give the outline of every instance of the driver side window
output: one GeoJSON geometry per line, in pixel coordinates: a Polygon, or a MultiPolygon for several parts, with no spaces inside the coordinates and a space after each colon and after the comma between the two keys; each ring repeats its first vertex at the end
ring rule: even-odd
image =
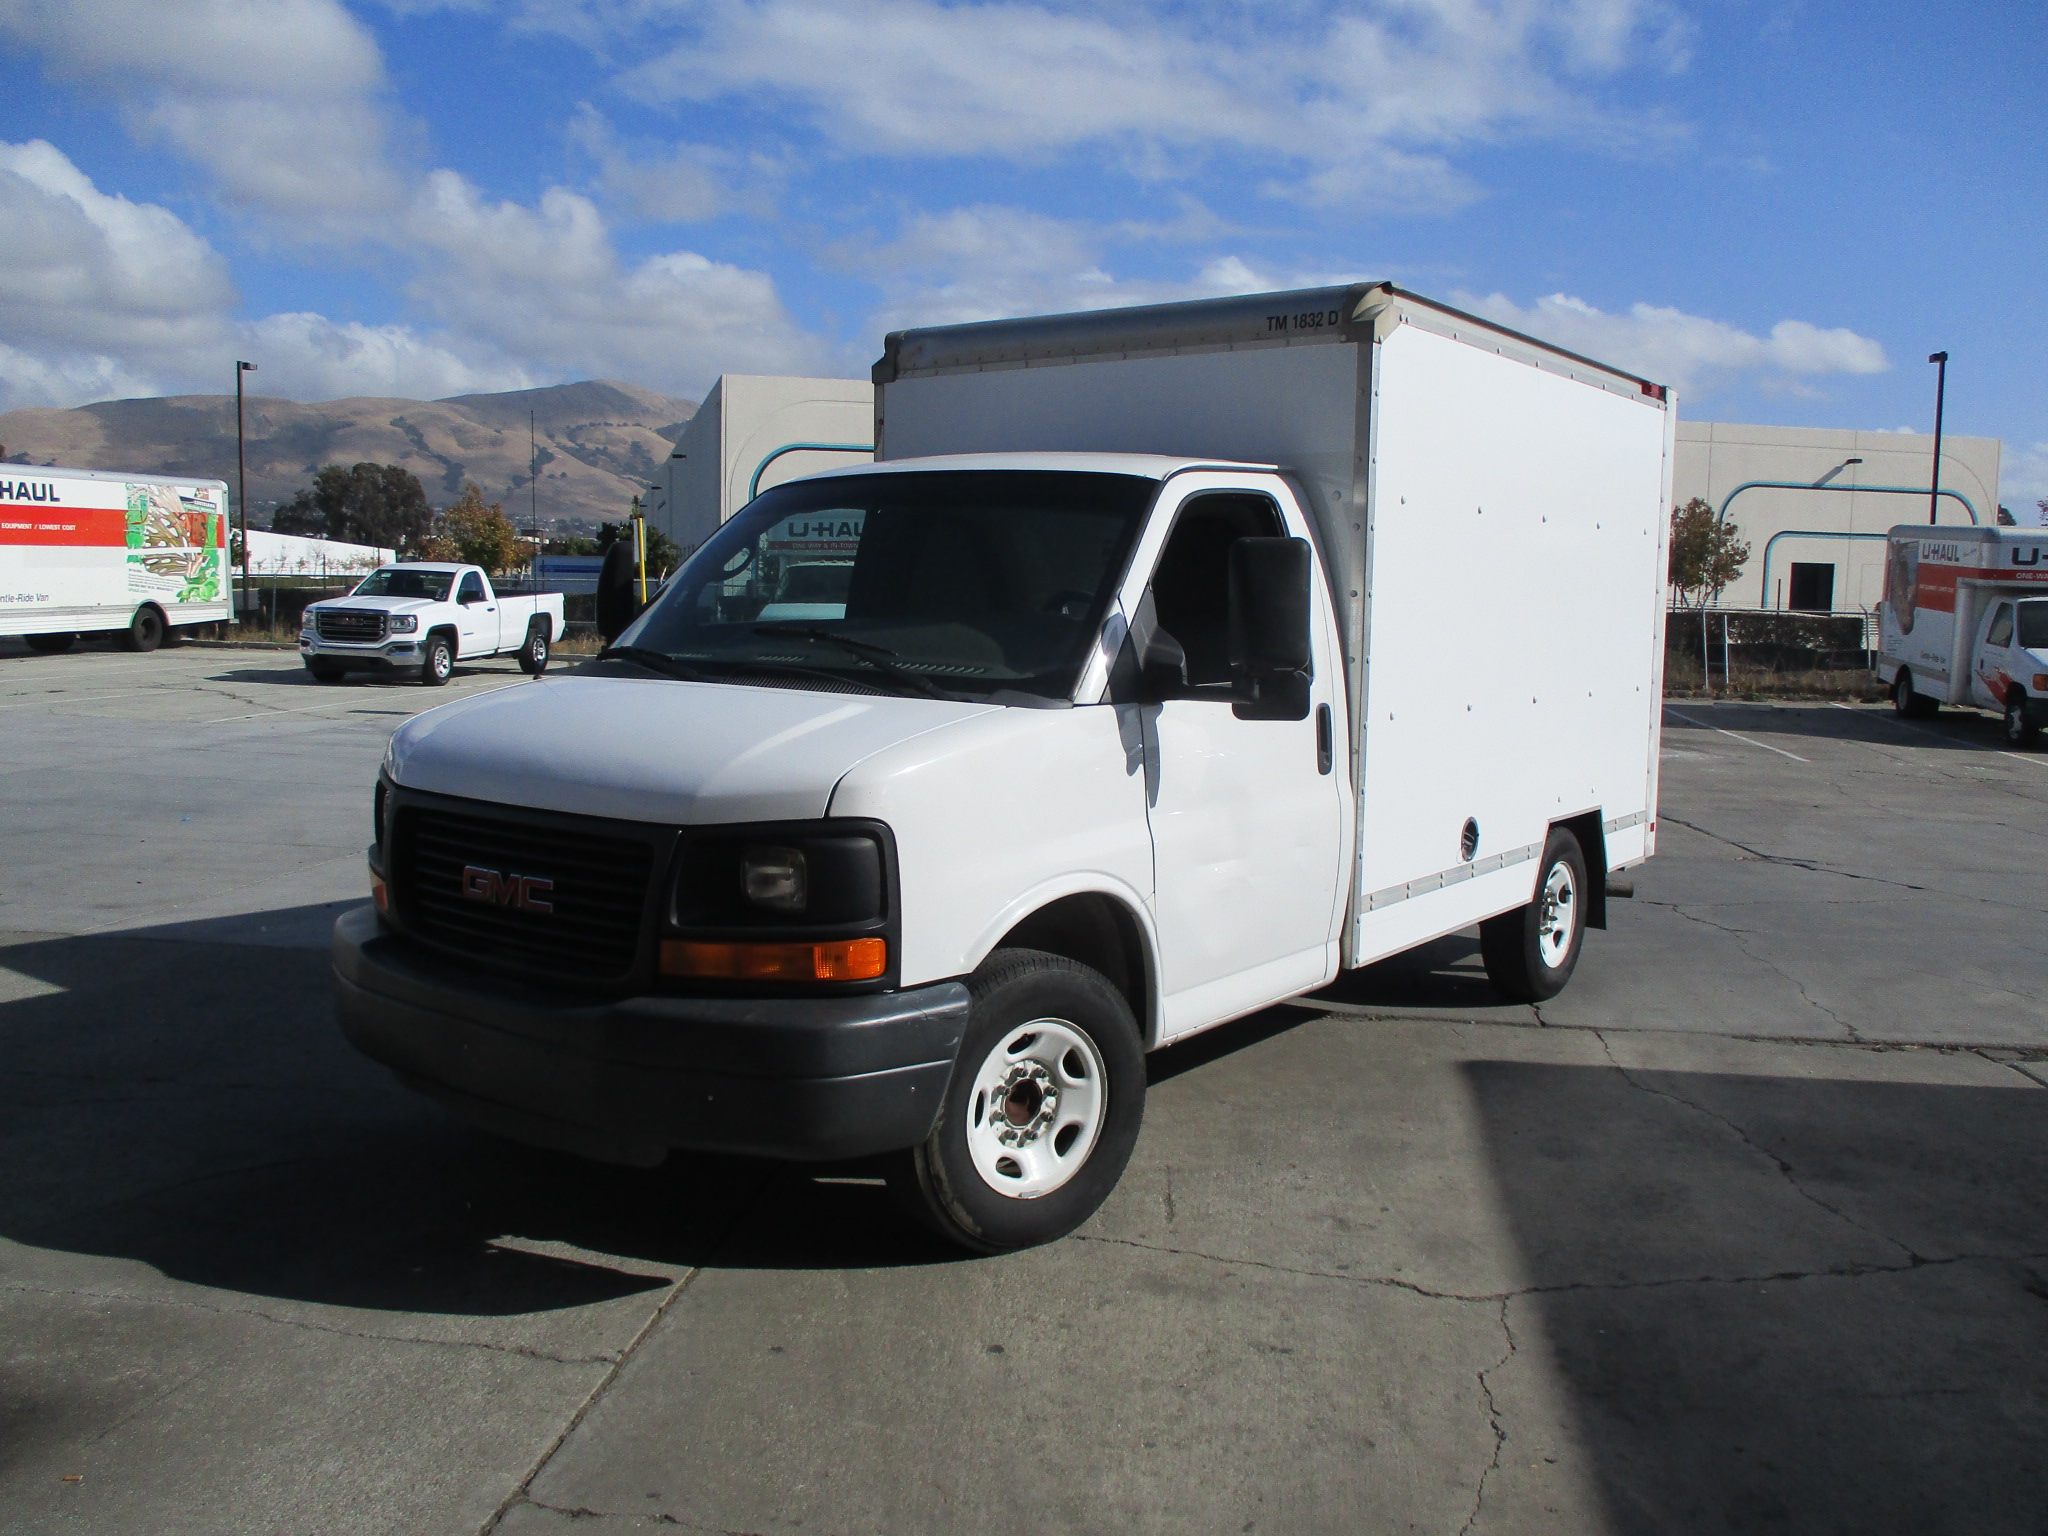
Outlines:
{"type": "Polygon", "coordinates": [[[1240,538],[1277,536],[1284,532],[1276,505],[1265,496],[1244,492],[1224,492],[1196,496],[1181,508],[1152,580],[1151,589],[1159,627],[1181,644],[1186,656],[1188,681],[1192,685],[1228,683],[1228,579],[1230,546],[1240,538]]]}
{"type": "Polygon", "coordinates": [[[461,581],[457,596],[457,603],[482,602],[484,595],[481,578],[477,573],[471,572],[464,575],[461,581]]]}
{"type": "Polygon", "coordinates": [[[2013,604],[2003,602],[1998,608],[1987,631],[1985,643],[1990,646],[2005,647],[2011,643],[2013,628],[2013,604]]]}

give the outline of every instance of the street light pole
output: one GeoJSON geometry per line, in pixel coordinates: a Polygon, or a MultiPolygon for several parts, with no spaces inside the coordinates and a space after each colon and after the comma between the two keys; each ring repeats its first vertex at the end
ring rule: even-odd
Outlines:
{"type": "Polygon", "coordinates": [[[1933,525],[1937,520],[1945,397],[1945,372],[1949,355],[1945,350],[1930,354],[1928,361],[1938,366],[1937,391],[1932,474],[1931,482],[1929,522],[1933,525]]]}
{"type": "Polygon", "coordinates": [[[247,511],[244,418],[244,373],[257,371],[257,364],[236,360],[237,455],[238,463],[237,511],[242,547],[241,569],[242,587],[245,594],[248,590],[249,576],[249,545],[247,511]]]}

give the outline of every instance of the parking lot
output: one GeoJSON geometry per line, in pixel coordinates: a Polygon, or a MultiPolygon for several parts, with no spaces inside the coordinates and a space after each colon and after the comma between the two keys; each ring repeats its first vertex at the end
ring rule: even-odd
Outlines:
{"type": "Polygon", "coordinates": [[[218,649],[35,655],[0,641],[0,1168],[0,1530],[180,1533],[931,1532],[2039,1532],[2048,1441],[2048,882],[2048,753],[2006,753],[1988,716],[1908,724],[1869,707],[1673,704],[1666,720],[1660,847],[1561,997],[1536,1009],[1494,1002],[1471,939],[1453,938],[1157,1056],[1144,1136],[1119,1193],[1073,1238],[1008,1259],[967,1260],[916,1235],[872,1180],[692,1157],[643,1173],[504,1147],[461,1129],[341,1044],[332,1022],[322,944],[335,913],[362,900],[371,784],[389,732],[409,714],[478,689],[526,685],[508,661],[467,668],[442,692],[394,683],[311,684],[290,652],[218,649]]]}

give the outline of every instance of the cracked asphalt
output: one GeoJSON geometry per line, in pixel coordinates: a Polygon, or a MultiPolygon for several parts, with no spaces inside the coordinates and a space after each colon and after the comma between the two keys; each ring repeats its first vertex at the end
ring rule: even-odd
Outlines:
{"type": "MultiPolygon", "coordinates": [[[[1666,723],[1661,849],[1561,997],[1534,1010],[1494,1000],[1467,935],[1156,1056],[1145,1134],[1118,1195],[1073,1239],[1005,1260],[961,1260],[922,1241],[859,1168],[813,1173],[710,1158],[618,1171],[497,1145],[459,1129],[344,1048],[332,1028],[321,943],[334,914],[360,899],[369,784],[391,726],[448,695],[392,684],[310,685],[288,653],[208,649],[38,657],[0,641],[0,1060],[0,1531],[201,1533],[934,1532],[2040,1532],[2048,1385],[2048,940],[2048,753],[2009,754],[1974,713],[1909,725],[1868,709],[1675,703],[1666,723]]],[[[452,692],[519,684],[496,662],[464,672],[452,692]]]]}

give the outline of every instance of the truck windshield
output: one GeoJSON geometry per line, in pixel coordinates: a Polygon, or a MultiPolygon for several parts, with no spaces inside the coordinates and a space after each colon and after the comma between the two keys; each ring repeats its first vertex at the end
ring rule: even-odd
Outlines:
{"type": "Polygon", "coordinates": [[[446,602],[454,576],[453,572],[384,567],[374,572],[356,587],[350,596],[384,596],[426,599],[437,602],[446,602]]]}
{"type": "Polygon", "coordinates": [[[1145,477],[1073,471],[933,471],[843,476],[788,484],[763,493],[716,533],[667,584],[662,597],[621,639],[620,644],[663,653],[705,677],[843,680],[886,690],[981,698],[1004,689],[1059,699],[1069,696],[1159,482],[1145,477]]]}
{"type": "Polygon", "coordinates": [[[2017,611],[2017,645],[2026,649],[2048,649],[2048,600],[2020,601],[2017,611]]]}

